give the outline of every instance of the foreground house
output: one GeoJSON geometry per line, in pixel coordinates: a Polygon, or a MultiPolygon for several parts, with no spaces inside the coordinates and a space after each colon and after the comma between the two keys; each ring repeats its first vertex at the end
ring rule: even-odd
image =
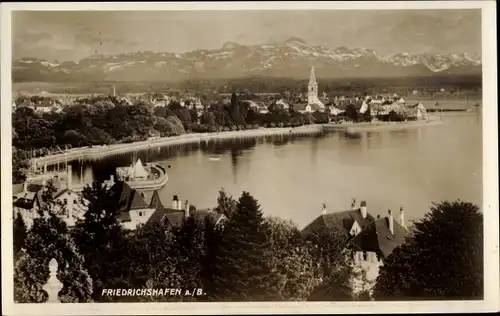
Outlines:
{"type": "Polygon", "coordinates": [[[17,194],[13,197],[13,208],[14,216],[21,215],[28,229],[32,226],[34,219],[39,217],[38,211],[43,205],[42,195],[44,191],[43,185],[37,184],[27,184],[24,191],[17,194]]]}
{"type": "MultiPolygon", "coordinates": [[[[70,227],[73,227],[79,219],[82,219],[89,206],[89,201],[85,199],[78,193],[72,190],[72,184],[71,177],[69,177],[65,187],[61,187],[57,178],[53,179],[54,188],[57,190],[51,199],[54,203],[51,210],[70,227]]],[[[13,197],[13,205],[14,215],[20,214],[22,217],[28,229],[32,226],[34,219],[40,218],[39,209],[47,204],[43,201],[43,196],[47,189],[47,183],[44,179],[40,184],[36,181],[32,183],[25,182],[24,190],[13,197]]],[[[68,172],[70,173],[71,167],[68,172]]]]}
{"type": "Polygon", "coordinates": [[[378,218],[372,222],[351,240],[350,245],[355,251],[354,261],[365,273],[366,282],[373,283],[377,278],[380,266],[383,266],[383,261],[389,257],[393,250],[404,243],[405,239],[409,232],[404,225],[404,214],[401,207],[400,214],[400,222],[396,222],[390,209],[387,217],[378,218]]]}
{"type": "Polygon", "coordinates": [[[146,201],[143,193],[131,188],[125,181],[118,181],[112,185],[110,189],[111,193],[111,203],[117,207],[117,221],[126,229],[135,230],[139,226],[147,222],[155,210],[156,209],[150,207],[150,206],[146,201]]]}
{"type": "Polygon", "coordinates": [[[155,210],[143,227],[147,227],[158,224],[166,230],[169,230],[175,227],[180,227],[185,219],[189,217],[193,217],[201,222],[207,219],[215,226],[222,226],[227,218],[222,214],[216,212],[210,209],[202,209],[198,210],[193,208],[187,200],[183,203],[176,195],[173,198],[171,207],[165,207],[161,201],[157,191],[154,191],[149,208],[155,208],[155,210]]]}
{"type": "Polygon", "coordinates": [[[357,208],[354,201],[350,210],[330,213],[326,213],[326,207],[323,207],[322,214],[314,220],[302,230],[302,235],[306,238],[316,232],[326,228],[327,229],[335,230],[346,236],[347,242],[345,246],[351,248],[354,252],[354,266],[356,274],[352,281],[354,286],[355,292],[365,289],[371,290],[378,275],[380,266],[382,266],[384,261],[392,252],[397,247],[403,244],[409,233],[404,223],[404,213],[402,207],[400,210],[400,221],[396,222],[390,210],[387,217],[382,218],[378,217],[375,219],[372,215],[368,213],[367,204],[364,200],[357,208]]]}

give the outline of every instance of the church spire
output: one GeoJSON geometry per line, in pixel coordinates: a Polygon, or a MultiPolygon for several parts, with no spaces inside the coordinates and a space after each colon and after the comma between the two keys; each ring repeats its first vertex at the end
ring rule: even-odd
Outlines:
{"type": "Polygon", "coordinates": [[[315,69],[314,66],[312,66],[310,74],[310,78],[309,82],[312,83],[316,83],[315,69]]]}

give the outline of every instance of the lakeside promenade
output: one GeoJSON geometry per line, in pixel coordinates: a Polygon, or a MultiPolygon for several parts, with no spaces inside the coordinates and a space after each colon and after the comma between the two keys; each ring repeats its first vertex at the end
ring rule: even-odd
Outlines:
{"type": "Polygon", "coordinates": [[[183,145],[212,140],[219,140],[243,138],[251,138],[271,136],[290,135],[313,135],[318,133],[335,131],[351,133],[398,130],[412,128],[418,128],[443,124],[442,120],[434,116],[425,121],[395,122],[348,123],[338,124],[320,124],[308,125],[292,128],[261,128],[253,130],[184,134],[179,136],[165,137],[131,143],[106,145],[78,148],[68,150],[63,153],[36,158],[32,161],[38,167],[46,165],[49,166],[61,163],[82,159],[96,159],[142,149],[183,145]]]}
{"type": "Polygon", "coordinates": [[[66,152],[48,156],[32,159],[36,166],[52,165],[81,159],[95,159],[127,152],[134,150],[138,150],[151,148],[190,144],[204,141],[215,140],[220,140],[236,138],[250,138],[270,136],[289,135],[313,135],[323,132],[323,125],[308,125],[292,128],[261,128],[253,130],[232,131],[213,133],[205,133],[187,134],[171,137],[164,137],[156,139],[123,144],[117,144],[78,148],[67,150],[66,152]]]}

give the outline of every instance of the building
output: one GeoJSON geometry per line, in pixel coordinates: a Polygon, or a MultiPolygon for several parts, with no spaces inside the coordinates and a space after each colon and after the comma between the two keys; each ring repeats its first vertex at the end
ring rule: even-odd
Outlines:
{"type": "Polygon", "coordinates": [[[180,227],[185,219],[189,217],[193,217],[198,220],[203,221],[208,218],[213,225],[216,226],[222,227],[227,218],[222,214],[216,212],[210,209],[204,209],[196,210],[187,200],[183,203],[176,194],[173,198],[171,207],[165,207],[161,201],[157,191],[154,191],[150,204],[150,208],[156,209],[146,223],[144,227],[149,227],[153,225],[159,225],[166,230],[169,230],[175,227],[180,227]]]}
{"type": "Polygon", "coordinates": [[[39,217],[38,211],[43,205],[42,195],[44,191],[43,185],[39,184],[26,184],[24,191],[14,196],[13,197],[13,208],[14,216],[21,215],[26,225],[27,229],[30,229],[33,223],[34,219],[39,217]]]}
{"type": "Polygon", "coordinates": [[[302,230],[302,234],[306,237],[325,228],[337,230],[342,234],[345,234],[349,239],[355,236],[368,226],[374,220],[373,216],[368,213],[367,209],[366,202],[362,202],[361,207],[356,208],[354,202],[351,209],[338,212],[327,213],[325,204],[323,207],[321,215],[314,220],[302,230]]]}
{"type": "Polygon", "coordinates": [[[110,205],[117,206],[117,220],[125,229],[134,230],[139,226],[146,223],[155,210],[146,201],[143,193],[131,188],[126,182],[118,181],[112,185],[110,189],[110,205]]]}
{"type": "Polygon", "coordinates": [[[273,101],[269,107],[267,108],[271,111],[280,110],[288,110],[290,109],[290,105],[283,99],[280,99],[273,101]]]}
{"type": "Polygon", "coordinates": [[[399,223],[394,220],[391,210],[388,215],[390,216],[376,219],[369,213],[366,201],[362,201],[359,207],[356,208],[355,199],[351,205],[351,209],[339,212],[327,213],[325,204],[323,207],[322,214],[314,220],[302,230],[302,235],[306,238],[316,232],[325,229],[335,230],[346,236],[346,247],[351,248],[354,252],[353,264],[356,273],[352,281],[354,286],[355,292],[360,290],[362,286],[371,290],[378,275],[379,269],[383,264],[384,260],[390,255],[395,248],[403,244],[406,237],[409,233],[404,223],[404,215],[402,207],[400,210],[400,219],[399,223]]]}
{"type": "Polygon", "coordinates": [[[310,78],[308,86],[308,99],[307,104],[311,106],[316,104],[319,108],[323,109],[325,106],[321,100],[319,100],[318,95],[318,85],[316,79],[315,73],[315,69],[313,66],[311,69],[310,78]]]}
{"type": "MultiPolygon", "coordinates": [[[[62,186],[57,176],[51,179],[51,180],[56,191],[52,198],[53,203],[51,207],[53,212],[70,227],[73,227],[79,219],[82,219],[89,206],[89,201],[85,199],[78,193],[73,191],[71,177],[71,166],[68,165],[65,186],[62,186]]],[[[25,182],[23,191],[13,197],[13,206],[15,214],[21,214],[28,229],[32,226],[34,219],[40,217],[39,211],[41,207],[45,205],[43,198],[44,192],[46,192],[48,179],[44,178],[40,178],[32,181],[28,180],[25,182]]]]}
{"type": "Polygon", "coordinates": [[[76,192],[69,188],[61,190],[54,195],[54,200],[57,204],[61,205],[61,211],[60,218],[64,220],[69,227],[75,226],[78,220],[83,220],[84,216],[88,209],[90,202],[86,199],[76,192]]]}
{"type": "Polygon", "coordinates": [[[363,271],[364,277],[359,276],[354,282],[354,286],[361,286],[363,281],[369,290],[373,287],[381,267],[386,259],[390,256],[394,249],[403,244],[406,238],[409,234],[409,230],[405,227],[403,210],[401,207],[399,222],[395,220],[390,209],[387,217],[379,218],[373,221],[351,240],[350,245],[354,251],[354,263],[358,267],[358,271],[363,271]]]}

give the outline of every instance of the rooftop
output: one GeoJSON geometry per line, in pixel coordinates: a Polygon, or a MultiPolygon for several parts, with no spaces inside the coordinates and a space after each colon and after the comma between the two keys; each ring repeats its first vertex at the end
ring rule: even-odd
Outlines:
{"type": "Polygon", "coordinates": [[[395,248],[401,245],[405,242],[405,237],[409,235],[409,231],[404,227],[400,225],[397,221],[393,219],[394,234],[391,233],[389,227],[389,217],[384,217],[376,220],[371,223],[360,233],[352,239],[351,244],[355,249],[365,251],[371,251],[379,253],[385,258],[389,256],[395,248]]]}
{"type": "Polygon", "coordinates": [[[323,214],[318,217],[314,220],[302,230],[303,235],[308,235],[323,228],[336,229],[340,230],[343,233],[348,234],[353,225],[355,221],[359,224],[362,230],[366,228],[374,220],[373,215],[367,214],[366,218],[363,218],[360,209],[355,209],[353,210],[349,210],[338,212],[323,214]]]}

